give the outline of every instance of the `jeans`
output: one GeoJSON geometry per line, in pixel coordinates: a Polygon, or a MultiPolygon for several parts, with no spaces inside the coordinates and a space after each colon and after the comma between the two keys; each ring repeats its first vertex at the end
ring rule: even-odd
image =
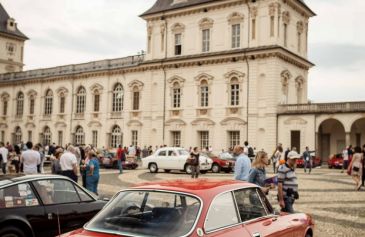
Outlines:
{"type": "Polygon", "coordinates": [[[305,160],[304,163],[304,171],[306,172],[307,167],[309,166],[309,173],[311,173],[312,167],[312,160],[307,160],[309,161],[305,160]]]}
{"type": "Polygon", "coordinates": [[[1,165],[3,174],[6,174],[7,164],[7,162],[3,162],[2,160],[1,165]]]}
{"type": "Polygon", "coordinates": [[[200,169],[199,165],[191,165],[191,172],[192,170],[191,175],[191,177],[194,178],[198,178],[199,172],[200,174],[200,169]]]}
{"type": "Polygon", "coordinates": [[[123,172],[122,162],[119,158],[118,160],[118,164],[119,172],[121,175],[123,172]]]}
{"type": "Polygon", "coordinates": [[[285,207],[281,209],[282,212],[293,213],[294,213],[293,205],[295,200],[293,197],[284,197],[284,199],[285,207]]]}
{"type": "Polygon", "coordinates": [[[277,173],[277,166],[276,168],[277,162],[275,161],[273,161],[272,165],[273,163],[273,170],[274,174],[277,173]]]}
{"type": "Polygon", "coordinates": [[[98,195],[97,188],[99,180],[99,175],[95,175],[93,176],[86,176],[86,189],[98,195]]]}

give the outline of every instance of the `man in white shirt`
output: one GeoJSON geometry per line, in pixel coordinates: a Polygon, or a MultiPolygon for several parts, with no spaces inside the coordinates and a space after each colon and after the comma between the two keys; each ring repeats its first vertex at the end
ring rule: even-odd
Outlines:
{"type": "Polygon", "coordinates": [[[0,145],[0,153],[2,157],[1,162],[0,162],[3,174],[6,174],[7,161],[8,155],[8,149],[5,147],[3,142],[1,142],[0,145]]]}
{"type": "Polygon", "coordinates": [[[66,176],[77,182],[78,177],[77,174],[78,173],[77,160],[75,153],[76,153],[76,150],[74,146],[70,145],[71,146],[68,146],[67,150],[60,158],[60,164],[62,172],[62,175],[66,176]]]}
{"type": "Polygon", "coordinates": [[[37,174],[37,164],[38,166],[41,162],[41,159],[40,154],[38,151],[32,150],[33,146],[32,142],[27,142],[26,144],[27,150],[22,153],[20,161],[23,163],[23,172],[26,174],[37,174]]]}
{"type": "Polygon", "coordinates": [[[348,151],[349,147],[347,147],[342,151],[343,161],[342,170],[341,172],[342,174],[344,169],[346,169],[347,171],[349,158],[348,154],[348,151]]]}

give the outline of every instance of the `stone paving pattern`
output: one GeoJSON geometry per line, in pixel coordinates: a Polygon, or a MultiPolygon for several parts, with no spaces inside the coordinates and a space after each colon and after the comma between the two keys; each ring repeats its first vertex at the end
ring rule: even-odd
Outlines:
{"type": "MultiPolygon", "coordinates": [[[[314,217],[316,225],[315,232],[315,236],[322,237],[365,237],[365,188],[363,187],[361,192],[355,191],[354,184],[351,178],[339,170],[333,170],[325,168],[318,168],[313,170],[311,174],[304,173],[302,169],[297,169],[297,173],[299,182],[300,200],[295,203],[294,207],[296,211],[310,214],[314,217]]],[[[148,170],[138,169],[136,170],[125,170],[123,174],[119,175],[117,170],[101,170],[102,173],[99,187],[100,193],[105,196],[110,197],[122,188],[126,188],[141,182],[171,179],[188,179],[189,175],[178,172],[165,173],[162,171],[156,174],[151,174],[148,170]]],[[[224,173],[218,174],[209,173],[201,176],[202,178],[223,179],[232,179],[233,175],[224,173]]],[[[280,209],[279,208],[276,198],[276,191],[270,191],[269,200],[276,209],[280,209]]],[[[272,172],[267,175],[272,176],[272,172]]]]}

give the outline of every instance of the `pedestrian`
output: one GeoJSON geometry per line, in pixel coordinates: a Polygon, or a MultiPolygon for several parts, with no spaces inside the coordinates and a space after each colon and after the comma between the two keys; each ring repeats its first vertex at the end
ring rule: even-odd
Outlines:
{"type": "Polygon", "coordinates": [[[23,151],[22,155],[21,156],[21,162],[23,165],[23,172],[26,174],[37,174],[38,170],[37,168],[39,164],[40,166],[41,161],[41,157],[39,152],[35,150],[31,149],[33,148],[33,143],[29,141],[29,142],[26,143],[27,150],[23,151]]]}
{"type": "Polygon", "coordinates": [[[12,160],[12,165],[14,165],[16,172],[17,173],[21,172],[20,171],[20,159],[21,153],[20,149],[18,145],[15,145],[13,150],[11,154],[12,160]]]}
{"type": "Polygon", "coordinates": [[[265,183],[266,177],[266,169],[265,169],[269,164],[269,159],[267,153],[263,151],[259,151],[256,155],[254,162],[252,163],[252,167],[249,173],[248,182],[255,184],[261,187],[261,190],[266,194],[268,194],[271,186],[267,186],[265,183]]]}
{"type": "Polygon", "coordinates": [[[37,144],[34,146],[34,150],[36,151],[40,154],[41,162],[37,167],[37,172],[40,173],[44,173],[44,164],[45,156],[44,154],[42,150],[41,152],[41,144],[37,144]]]}
{"type": "Polygon", "coordinates": [[[1,154],[0,161],[3,174],[6,174],[7,173],[7,169],[8,155],[9,154],[8,150],[5,146],[3,142],[0,142],[0,156],[1,154]]]}
{"type": "Polygon", "coordinates": [[[67,147],[67,151],[63,154],[61,155],[60,159],[60,163],[62,171],[62,175],[66,176],[73,180],[73,181],[77,182],[78,176],[77,177],[78,170],[77,163],[77,159],[75,155],[76,151],[74,146],[70,145],[67,147]]]}
{"type": "Polygon", "coordinates": [[[87,158],[85,159],[86,169],[86,189],[98,195],[98,191],[97,190],[100,176],[99,171],[99,164],[98,159],[95,152],[91,150],[87,152],[87,158]]]}
{"type": "Polygon", "coordinates": [[[80,170],[80,175],[82,179],[82,185],[85,189],[86,187],[86,159],[88,155],[86,154],[92,150],[91,146],[86,146],[83,150],[81,147],[79,148],[80,152],[80,170]]]}
{"type": "Polygon", "coordinates": [[[121,144],[120,146],[119,144],[117,151],[117,157],[118,161],[117,159],[118,162],[119,174],[122,174],[123,172],[123,157],[125,162],[125,156],[124,151],[121,144]]]}
{"type": "Polygon", "coordinates": [[[191,177],[194,178],[198,178],[200,171],[199,163],[200,164],[199,158],[200,154],[199,155],[198,147],[194,147],[194,148],[190,155],[191,163],[190,161],[191,169],[191,177]]]}
{"type": "Polygon", "coordinates": [[[307,168],[309,165],[309,174],[311,173],[313,164],[312,158],[310,154],[309,148],[308,145],[305,149],[304,153],[303,151],[304,167],[305,174],[307,172],[307,168]]]}
{"type": "Polygon", "coordinates": [[[61,148],[57,148],[54,153],[54,160],[53,158],[52,163],[51,170],[52,174],[56,174],[61,175],[62,173],[62,171],[60,163],[60,158],[63,153],[63,149],[61,148]]]}
{"type": "Polygon", "coordinates": [[[251,162],[247,155],[244,153],[244,149],[242,146],[238,145],[236,145],[233,150],[233,152],[237,157],[235,165],[234,178],[236,180],[246,181],[248,180],[249,172],[251,168],[251,162]]]}
{"type": "Polygon", "coordinates": [[[284,157],[285,163],[288,159],[288,155],[290,151],[290,148],[289,147],[285,150],[284,157]]]}
{"type": "Polygon", "coordinates": [[[295,171],[297,159],[301,157],[296,151],[292,151],[288,153],[288,161],[284,164],[279,166],[278,171],[278,199],[282,212],[294,213],[293,205],[296,199],[299,199],[297,178],[295,171]]]}
{"type": "Polygon", "coordinates": [[[253,160],[254,156],[255,158],[254,149],[249,145],[248,141],[245,141],[244,144],[244,154],[245,154],[251,159],[249,160],[253,160]]]}
{"type": "Polygon", "coordinates": [[[277,173],[277,170],[279,166],[280,162],[281,159],[282,161],[282,156],[283,150],[282,146],[278,145],[276,150],[273,156],[272,155],[273,171],[274,174],[277,173]]]}
{"type": "Polygon", "coordinates": [[[147,146],[144,146],[143,150],[142,151],[142,158],[144,158],[148,156],[149,156],[149,149],[148,151],[147,146]]]}
{"type": "Polygon", "coordinates": [[[359,191],[361,189],[363,170],[363,159],[364,159],[362,151],[360,147],[358,146],[357,145],[354,149],[354,154],[353,154],[351,162],[348,168],[352,170],[348,173],[350,173],[352,177],[355,182],[355,190],[359,191]]]}
{"type": "Polygon", "coordinates": [[[350,163],[352,159],[352,157],[354,153],[352,145],[349,145],[348,150],[348,156],[350,163]]]}

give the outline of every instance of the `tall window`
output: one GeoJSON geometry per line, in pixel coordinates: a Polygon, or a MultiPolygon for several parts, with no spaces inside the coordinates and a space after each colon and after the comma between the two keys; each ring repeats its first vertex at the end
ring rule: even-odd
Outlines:
{"type": "Polygon", "coordinates": [[[63,131],[58,131],[58,144],[59,146],[63,146],[63,131]]]}
{"type": "Polygon", "coordinates": [[[284,46],[287,47],[287,25],[288,24],[284,23],[284,46]]]}
{"type": "Polygon", "coordinates": [[[111,144],[110,144],[112,148],[117,148],[121,143],[122,145],[122,133],[120,127],[116,125],[116,126],[113,127],[111,135],[111,144]]]}
{"type": "Polygon", "coordinates": [[[62,92],[60,95],[60,110],[59,108],[60,113],[64,113],[65,111],[65,94],[62,92]]]}
{"type": "Polygon", "coordinates": [[[235,146],[240,144],[240,131],[229,131],[229,147],[233,147],[232,148],[235,146]]]}
{"type": "Polygon", "coordinates": [[[29,107],[29,114],[32,115],[34,114],[35,100],[34,95],[32,95],[30,96],[29,107]]]}
{"type": "Polygon", "coordinates": [[[298,46],[297,44],[298,52],[302,51],[301,50],[301,34],[299,31],[297,37],[298,35],[298,46]]]}
{"type": "Polygon", "coordinates": [[[20,127],[16,127],[14,137],[14,143],[17,144],[21,143],[22,139],[22,132],[20,127]]]}
{"type": "Polygon", "coordinates": [[[98,91],[93,92],[95,93],[94,96],[94,112],[99,112],[100,108],[100,95],[98,91]]]}
{"type": "Polygon", "coordinates": [[[140,93],[137,86],[136,85],[133,89],[133,110],[139,110],[139,106],[140,102],[139,101],[140,93]]]}
{"type": "Polygon", "coordinates": [[[3,115],[6,116],[7,114],[8,102],[9,101],[5,100],[3,102],[3,115]]]}
{"type": "Polygon", "coordinates": [[[275,18],[276,17],[272,16],[270,18],[270,36],[273,37],[274,37],[274,32],[275,22],[275,18]]]}
{"type": "Polygon", "coordinates": [[[180,32],[179,34],[175,34],[175,55],[181,55],[182,53],[182,35],[180,32]]]}
{"type": "Polygon", "coordinates": [[[28,141],[32,141],[32,131],[28,131],[28,141]]]}
{"type": "Polygon", "coordinates": [[[77,145],[81,145],[85,144],[85,136],[83,128],[80,126],[78,126],[76,130],[75,137],[75,144],[77,145]]]}
{"type": "Polygon", "coordinates": [[[240,24],[236,24],[232,25],[232,48],[239,48],[240,46],[240,24]]]}
{"type": "Polygon", "coordinates": [[[50,145],[51,143],[51,132],[49,127],[45,127],[43,135],[43,145],[50,145]]]}
{"type": "Polygon", "coordinates": [[[210,50],[210,29],[205,29],[203,30],[202,31],[202,51],[205,52],[209,52],[210,50]]]}
{"type": "MultiPolygon", "coordinates": [[[[77,92],[76,107],[76,113],[81,114],[83,114],[85,112],[86,100],[86,91],[84,87],[80,87],[77,92]]],[[[80,142],[79,144],[81,144],[80,142]]]]}
{"type": "Polygon", "coordinates": [[[51,90],[47,90],[45,98],[45,107],[44,114],[46,115],[50,115],[52,114],[53,100],[53,92],[51,90]]]}
{"type": "Polygon", "coordinates": [[[172,146],[175,147],[181,147],[181,132],[179,131],[173,131],[172,134],[172,146]]]}
{"type": "Polygon", "coordinates": [[[121,112],[123,109],[123,103],[124,91],[122,85],[119,83],[115,85],[113,92],[112,110],[114,112],[121,112]]]}
{"type": "Polygon", "coordinates": [[[92,143],[93,147],[97,147],[98,143],[98,131],[94,131],[96,130],[92,131],[92,143]]]}
{"type": "Polygon", "coordinates": [[[201,131],[199,132],[200,140],[200,147],[203,148],[209,147],[209,131],[201,131]]]}
{"type": "Polygon", "coordinates": [[[231,79],[230,92],[230,105],[233,106],[238,106],[239,104],[239,94],[240,88],[239,83],[237,78],[233,78],[231,79]]]}
{"type": "Polygon", "coordinates": [[[5,141],[5,131],[1,131],[1,138],[0,136],[1,141],[5,141]]]}
{"type": "Polygon", "coordinates": [[[256,37],[256,19],[252,19],[252,39],[254,40],[256,37]]]}
{"type": "Polygon", "coordinates": [[[173,85],[173,108],[180,108],[181,104],[181,90],[180,86],[178,82],[175,82],[173,85]]]}
{"type": "Polygon", "coordinates": [[[204,80],[201,82],[200,89],[200,106],[203,107],[208,107],[209,105],[209,89],[208,84],[206,80],[204,80]]]}
{"type": "Polygon", "coordinates": [[[16,116],[21,116],[23,115],[24,101],[24,94],[21,92],[19,92],[17,96],[17,103],[16,116]]]}
{"type": "Polygon", "coordinates": [[[132,144],[133,146],[137,146],[138,144],[138,131],[134,130],[132,130],[132,144]]]}

